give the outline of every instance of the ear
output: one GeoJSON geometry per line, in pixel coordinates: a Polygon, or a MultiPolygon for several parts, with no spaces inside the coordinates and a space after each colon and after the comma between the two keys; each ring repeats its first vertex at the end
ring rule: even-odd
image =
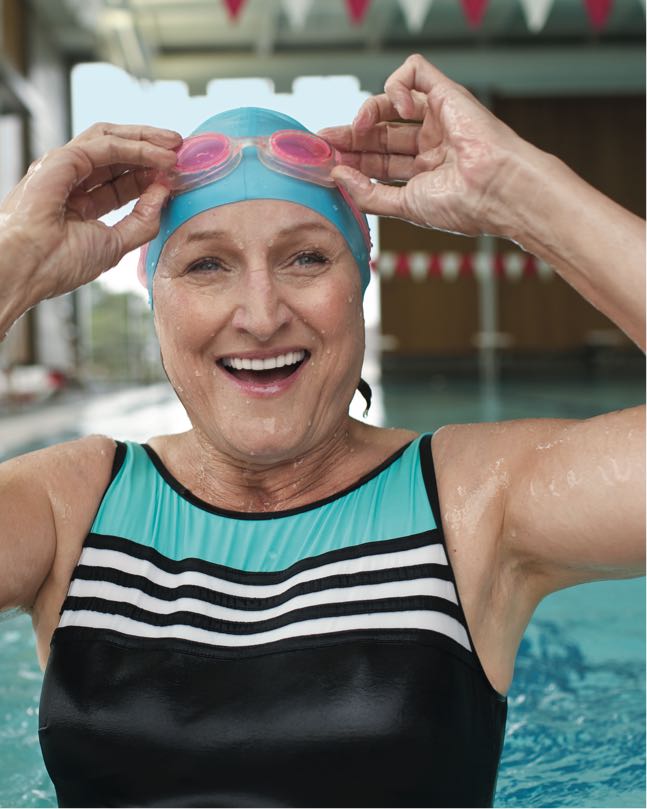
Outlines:
{"type": "Polygon", "coordinates": [[[140,247],[137,269],[137,276],[139,281],[144,288],[148,289],[148,282],[146,270],[146,260],[148,249],[148,243],[140,247]]]}

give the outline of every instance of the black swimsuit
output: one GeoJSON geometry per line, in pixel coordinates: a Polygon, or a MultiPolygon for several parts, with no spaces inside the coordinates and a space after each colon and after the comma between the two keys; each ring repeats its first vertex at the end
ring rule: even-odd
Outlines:
{"type": "Polygon", "coordinates": [[[40,737],[44,757],[61,806],[486,806],[492,803],[505,726],[506,700],[490,686],[473,648],[443,541],[429,435],[410,444],[351,487],[320,502],[287,512],[252,514],[218,510],[195,497],[170,475],[149,446],[119,444],[112,479],[86,540],[53,638],[40,705],[40,737]]]}

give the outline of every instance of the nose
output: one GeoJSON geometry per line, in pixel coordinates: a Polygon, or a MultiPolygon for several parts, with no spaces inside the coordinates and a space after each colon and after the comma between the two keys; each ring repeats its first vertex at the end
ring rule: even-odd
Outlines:
{"type": "Polygon", "coordinates": [[[251,268],[243,274],[243,280],[239,288],[239,298],[232,320],[232,324],[236,329],[246,332],[261,342],[267,342],[289,323],[291,318],[291,310],[283,298],[278,284],[267,267],[251,268]]]}

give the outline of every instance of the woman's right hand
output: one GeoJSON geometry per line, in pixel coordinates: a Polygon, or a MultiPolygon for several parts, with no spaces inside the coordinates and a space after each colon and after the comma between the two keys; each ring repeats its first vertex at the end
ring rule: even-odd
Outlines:
{"type": "Polygon", "coordinates": [[[54,149],[32,164],[27,174],[0,204],[3,249],[0,253],[0,282],[5,291],[10,290],[23,298],[11,308],[24,311],[41,300],[68,292],[94,279],[106,270],[116,265],[123,255],[153,238],[158,230],[161,209],[168,195],[167,187],[153,181],[158,171],[173,168],[176,158],[175,150],[181,143],[182,137],[176,132],[148,126],[102,124],[94,125],[62,147],[54,149]],[[100,221],[100,217],[138,197],[133,211],[111,227],[100,221]]]}

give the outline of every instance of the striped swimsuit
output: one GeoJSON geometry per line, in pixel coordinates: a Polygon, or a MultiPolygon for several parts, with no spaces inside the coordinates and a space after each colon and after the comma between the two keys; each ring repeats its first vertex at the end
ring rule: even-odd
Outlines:
{"type": "Polygon", "coordinates": [[[448,560],[441,526],[429,434],[407,445],[350,488],[313,504],[288,511],[252,514],[220,510],[200,500],[173,478],[150,446],[118,443],[112,478],[82,549],[52,641],[41,697],[39,731],[44,758],[61,806],[487,806],[492,802],[505,725],[506,700],[490,686],[473,647],[448,560]]]}

